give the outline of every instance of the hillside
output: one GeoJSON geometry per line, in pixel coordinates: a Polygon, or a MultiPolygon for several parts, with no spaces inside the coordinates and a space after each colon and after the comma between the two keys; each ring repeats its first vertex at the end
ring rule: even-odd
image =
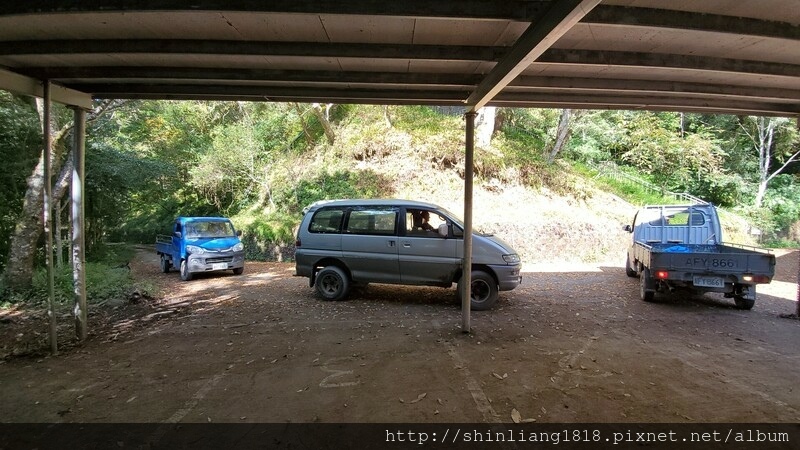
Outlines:
{"type": "MultiPolygon", "coordinates": [[[[497,234],[515,247],[525,262],[583,262],[621,264],[630,238],[620,227],[632,219],[636,207],[613,194],[603,191],[593,179],[580,174],[567,163],[559,160],[550,165],[519,166],[509,162],[500,138],[476,150],[476,172],[473,216],[476,229],[497,234]]],[[[440,117],[438,121],[420,122],[406,116],[406,123],[389,125],[376,117],[378,108],[359,107],[358,114],[341,121],[335,128],[336,140],[333,145],[324,142],[297,158],[286,159],[283,163],[297,180],[327,179],[322,174],[340,173],[359,174],[354,179],[378,185],[379,194],[374,196],[404,198],[436,203],[463,217],[463,121],[458,117],[440,117]]],[[[747,225],[728,220],[730,232],[745,237],[739,230],[747,225]]]]}
{"type": "MultiPolygon", "coordinates": [[[[91,234],[87,251],[102,250],[103,240],[148,243],[169,228],[175,216],[220,215],[231,217],[244,234],[248,258],[266,260],[292,258],[295,233],[303,208],[316,200],[338,198],[402,198],[431,201],[463,216],[465,123],[460,109],[417,106],[321,105],[280,103],[188,102],[128,102],[92,132],[86,172],[93,174],[87,188],[92,207],[86,211],[91,234]]],[[[743,207],[738,210],[765,231],[766,241],[780,239],[799,210],[793,199],[800,190],[790,175],[776,178],[763,208],[747,208],[756,185],[742,177],[751,162],[746,145],[721,147],[742,133],[721,132],[741,126],[725,118],[694,115],[681,122],[675,113],[621,112],[583,112],[567,127],[572,133],[559,153],[552,150],[561,118],[556,110],[499,108],[494,116],[478,116],[473,217],[477,228],[497,233],[516,247],[526,262],[575,261],[620,263],[628,238],[620,226],[631,220],[635,205],[662,203],[661,187],[694,193],[716,203],[743,207]],[[658,187],[647,192],[620,185],[598,173],[611,166],[658,187]]],[[[726,215],[726,240],[750,244],[746,222],[726,215]]]]}

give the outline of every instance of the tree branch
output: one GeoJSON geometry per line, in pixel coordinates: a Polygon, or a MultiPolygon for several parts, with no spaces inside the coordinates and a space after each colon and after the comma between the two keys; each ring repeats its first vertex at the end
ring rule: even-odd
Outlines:
{"type": "Polygon", "coordinates": [[[793,154],[784,164],[770,175],[767,179],[767,181],[769,181],[779,174],[790,164],[796,159],[800,156],[800,150],[799,150],[793,154]]]}

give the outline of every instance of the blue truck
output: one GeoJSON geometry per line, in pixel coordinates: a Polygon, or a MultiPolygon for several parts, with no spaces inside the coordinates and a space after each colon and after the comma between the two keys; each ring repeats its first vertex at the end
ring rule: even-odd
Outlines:
{"type": "Polygon", "coordinates": [[[631,225],[625,225],[623,229],[633,234],[632,243],[628,250],[626,273],[629,277],[640,277],[640,298],[645,301],[653,301],[656,293],[667,293],[679,289],[723,293],[726,298],[733,298],[738,309],[750,310],[756,301],[756,285],[770,283],[774,275],[776,257],[769,250],[722,242],[720,221],[715,207],[710,204],[693,204],[689,205],[668,205],[646,206],[637,213],[631,225]]]}
{"type": "Polygon", "coordinates": [[[229,219],[221,217],[179,217],[174,221],[171,235],[159,235],[156,239],[156,251],[160,258],[161,271],[167,273],[174,267],[179,269],[181,279],[185,281],[191,280],[194,274],[215,271],[232,270],[235,275],[241,275],[244,270],[244,247],[240,239],[241,231],[237,231],[229,219]]]}

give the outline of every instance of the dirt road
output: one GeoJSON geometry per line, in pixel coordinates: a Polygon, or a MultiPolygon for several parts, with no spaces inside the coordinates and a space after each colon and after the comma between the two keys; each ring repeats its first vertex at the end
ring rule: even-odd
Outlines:
{"type": "Polygon", "coordinates": [[[248,263],[244,276],[222,274],[180,283],[178,273],[160,274],[153,254],[144,252],[132,267],[135,276],[152,278],[163,287],[162,298],[144,315],[115,323],[114,327],[57,357],[13,358],[0,364],[0,422],[416,422],[512,422],[512,415],[544,422],[800,422],[800,389],[797,384],[800,361],[800,321],[778,318],[779,313],[795,312],[797,253],[780,256],[778,280],[763,289],[753,311],[740,311],[720,295],[689,298],[677,295],[654,304],[639,301],[637,280],[625,277],[623,267],[527,266],[522,287],[503,294],[495,310],[471,313],[471,334],[462,333],[460,307],[454,303],[454,290],[372,285],[343,302],[319,301],[303,279],[295,277],[292,263],[248,263]]]}

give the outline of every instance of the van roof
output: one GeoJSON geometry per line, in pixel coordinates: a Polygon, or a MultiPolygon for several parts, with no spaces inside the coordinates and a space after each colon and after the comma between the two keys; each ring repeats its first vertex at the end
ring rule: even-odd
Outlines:
{"type": "Polygon", "coordinates": [[[397,199],[337,199],[335,200],[324,200],[318,201],[308,206],[305,211],[315,210],[323,206],[399,206],[422,208],[443,209],[437,205],[430,203],[411,200],[397,199]]]}

